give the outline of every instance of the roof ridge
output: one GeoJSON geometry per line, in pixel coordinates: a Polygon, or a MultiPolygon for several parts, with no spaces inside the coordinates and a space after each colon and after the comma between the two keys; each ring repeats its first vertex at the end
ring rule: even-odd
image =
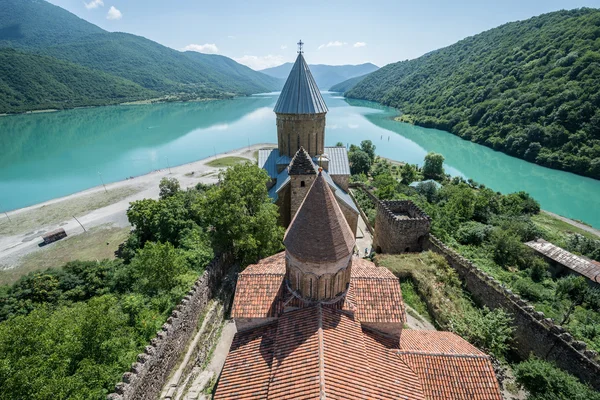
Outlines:
{"type": "Polygon", "coordinates": [[[323,318],[322,307],[319,303],[317,307],[318,313],[318,338],[319,360],[319,385],[320,399],[324,400],[328,397],[326,395],[325,384],[325,373],[324,348],[323,325],[323,318]]]}
{"type": "Polygon", "coordinates": [[[405,350],[399,349],[395,351],[400,355],[417,355],[438,356],[442,356],[458,358],[474,358],[489,359],[490,357],[485,354],[469,354],[463,353],[461,354],[453,353],[431,352],[415,350],[405,350]]]}

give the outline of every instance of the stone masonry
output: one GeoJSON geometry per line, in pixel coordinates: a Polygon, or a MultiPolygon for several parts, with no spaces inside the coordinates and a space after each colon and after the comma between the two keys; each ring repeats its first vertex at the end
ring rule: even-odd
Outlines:
{"type": "Polygon", "coordinates": [[[282,114],[276,113],[279,155],[293,157],[302,146],[312,156],[318,155],[324,153],[325,119],[325,113],[317,114],[282,114]]]}
{"type": "Polygon", "coordinates": [[[196,328],[201,313],[220,287],[223,278],[231,268],[232,264],[231,257],[224,255],[214,259],[207,267],[205,271],[175,309],[157,334],[145,348],[144,353],[139,354],[135,363],[131,367],[130,371],[124,373],[121,381],[115,386],[115,392],[108,396],[109,400],[130,400],[154,399],[158,397],[170,373],[177,363],[184,352],[196,328]]]}
{"type": "Polygon", "coordinates": [[[567,371],[593,386],[596,390],[600,390],[600,366],[597,353],[587,348],[585,342],[577,341],[561,326],[557,325],[542,312],[537,311],[518,295],[513,293],[490,275],[483,271],[476,265],[445,245],[433,235],[429,235],[424,244],[425,250],[431,250],[444,256],[452,268],[456,270],[466,288],[470,292],[477,303],[493,309],[501,307],[513,318],[514,335],[515,339],[514,348],[522,358],[528,358],[531,353],[538,357],[555,362],[561,368],[567,371]]]}
{"type": "Polygon", "coordinates": [[[419,252],[423,250],[423,245],[430,228],[431,219],[411,201],[407,200],[401,200],[397,201],[378,201],[374,236],[373,249],[378,253],[397,254],[411,252],[419,252]]]}

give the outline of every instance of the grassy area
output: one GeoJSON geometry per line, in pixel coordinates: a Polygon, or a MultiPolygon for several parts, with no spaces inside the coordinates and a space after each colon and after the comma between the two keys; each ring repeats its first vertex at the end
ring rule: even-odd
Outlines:
{"type": "MultiPolygon", "coordinates": [[[[419,315],[428,321],[433,322],[432,318],[429,314],[426,303],[421,299],[411,278],[405,278],[400,281],[403,299],[406,304],[416,311],[417,311],[418,315],[413,315],[414,318],[420,319],[419,315]]],[[[406,311],[410,313],[411,309],[406,311]]]]}
{"type": "Polygon", "coordinates": [[[213,160],[205,164],[208,165],[206,166],[221,168],[228,167],[241,163],[248,161],[246,158],[231,156],[226,156],[228,157],[224,157],[213,160]]]}
{"type": "Polygon", "coordinates": [[[142,188],[134,187],[122,187],[113,189],[106,192],[102,191],[61,201],[23,212],[12,215],[9,212],[10,220],[2,217],[0,224],[0,235],[11,235],[27,233],[31,233],[44,227],[51,224],[56,224],[72,218],[73,215],[78,216],[109,205],[117,202],[140,191],[142,188]]]}
{"type": "Polygon", "coordinates": [[[0,271],[0,285],[11,284],[17,281],[21,276],[33,271],[44,270],[48,268],[54,268],[62,266],[68,262],[78,260],[89,261],[115,258],[114,253],[118,247],[127,237],[131,228],[130,227],[120,228],[110,227],[103,225],[91,229],[87,232],[79,235],[69,237],[48,245],[38,250],[23,257],[19,265],[9,270],[0,271]]]}
{"type": "MultiPolygon", "coordinates": [[[[554,238],[560,242],[564,241],[563,237],[568,234],[573,233],[578,233],[588,238],[597,240],[600,239],[597,235],[594,234],[563,221],[541,211],[540,213],[531,217],[532,221],[550,237],[554,238]]],[[[561,245],[553,240],[552,240],[554,244],[561,245]]]]}

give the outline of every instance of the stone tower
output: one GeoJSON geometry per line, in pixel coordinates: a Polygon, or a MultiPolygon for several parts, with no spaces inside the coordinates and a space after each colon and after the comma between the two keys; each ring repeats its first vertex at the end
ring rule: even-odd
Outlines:
{"type": "Polygon", "coordinates": [[[309,302],[330,301],[345,293],[349,286],[351,271],[351,264],[354,245],[354,236],[333,194],[321,172],[319,173],[291,223],[284,238],[286,265],[286,278],[290,288],[296,295],[309,302]]]}
{"type": "Polygon", "coordinates": [[[308,154],[301,146],[294,156],[288,168],[288,174],[290,178],[291,199],[290,200],[290,221],[293,219],[312,185],[317,175],[315,168],[308,154]]]}
{"type": "Polygon", "coordinates": [[[383,253],[394,254],[423,251],[423,246],[430,229],[431,218],[410,200],[401,200],[397,201],[379,201],[377,205],[377,213],[375,223],[375,229],[373,243],[373,249],[378,253],[383,253]]]}
{"type": "Polygon", "coordinates": [[[301,40],[298,55],[274,109],[276,117],[279,155],[291,157],[302,147],[306,150],[311,157],[324,153],[325,117],[328,110],[315,81],[303,56],[301,40]]]}

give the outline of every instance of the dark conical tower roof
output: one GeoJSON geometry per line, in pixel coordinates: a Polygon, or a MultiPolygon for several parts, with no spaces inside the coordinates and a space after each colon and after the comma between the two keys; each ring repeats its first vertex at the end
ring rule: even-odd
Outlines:
{"type": "Polygon", "coordinates": [[[301,52],[300,51],[284,86],[274,109],[274,113],[291,114],[317,114],[326,113],[328,109],[321,95],[318,87],[301,52]]]}
{"type": "Polygon", "coordinates": [[[316,171],[313,163],[310,158],[310,157],[303,147],[301,147],[294,156],[290,164],[288,172],[289,175],[316,175],[316,171]]]}
{"type": "Polygon", "coordinates": [[[355,243],[354,236],[329,186],[320,172],[309,191],[289,227],[284,238],[284,244],[288,252],[300,260],[316,263],[336,262],[348,257],[352,253],[355,243]]]}

